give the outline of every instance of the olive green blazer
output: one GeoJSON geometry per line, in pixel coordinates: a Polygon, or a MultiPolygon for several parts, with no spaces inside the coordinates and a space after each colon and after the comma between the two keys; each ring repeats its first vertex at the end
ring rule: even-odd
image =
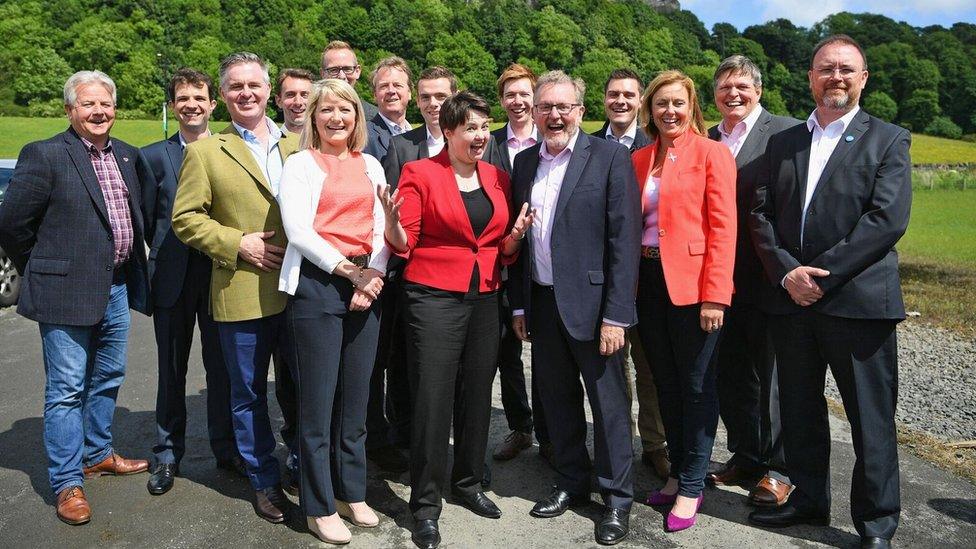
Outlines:
{"type": "MultiPolygon", "coordinates": [[[[177,237],[189,246],[204,253],[214,261],[211,282],[211,311],[215,320],[224,322],[250,320],[277,314],[284,310],[287,295],[278,291],[279,270],[266,272],[238,258],[238,252],[242,236],[249,233],[275,231],[270,243],[284,248],[287,244],[278,204],[269,183],[243,140],[231,125],[217,135],[192,143],[186,147],[173,208],[172,226],[177,237]]],[[[279,143],[279,150],[283,161],[298,148],[299,137],[284,131],[279,143]]]]}

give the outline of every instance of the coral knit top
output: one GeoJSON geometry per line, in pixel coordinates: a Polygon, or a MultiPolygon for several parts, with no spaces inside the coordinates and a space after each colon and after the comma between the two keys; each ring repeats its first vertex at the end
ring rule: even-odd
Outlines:
{"type": "Polygon", "coordinates": [[[313,223],[314,230],[325,240],[347,258],[371,253],[374,227],[373,207],[375,198],[372,184],[367,175],[365,160],[360,152],[352,152],[344,159],[340,159],[336,156],[322,153],[313,149],[312,156],[325,174],[316,214],[313,223]]]}

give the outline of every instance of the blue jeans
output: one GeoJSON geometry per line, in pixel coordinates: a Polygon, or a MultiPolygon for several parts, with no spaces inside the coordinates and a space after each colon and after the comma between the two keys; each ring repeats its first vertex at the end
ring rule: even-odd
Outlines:
{"type": "Polygon", "coordinates": [[[44,419],[44,435],[50,483],[55,495],[66,488],[83,485],[82,468],[99,463],[113,453],[111,427],[118,391],[124,379],[127,339],[130,323],[126,284],[112,284],[105,315],[100,322],[92,326],[74,326],[45,323],[39,323],[46,377],[44,419]]]}

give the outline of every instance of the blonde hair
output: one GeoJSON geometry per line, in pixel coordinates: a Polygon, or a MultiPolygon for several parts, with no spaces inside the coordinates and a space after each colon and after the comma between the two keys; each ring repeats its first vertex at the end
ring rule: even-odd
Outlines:
{"type": "Polygon", "coordinates": [[[301,130],[300,149],[318,149],[321,144],[321,138],[315,123],[315,117],[319,103],[324,97],[332,97],[350,102],[353,106],[355,113],[355,127],[347,140],[347,146],[352,151],[361,152],[366,145],[367,139],[366,123],[361,101],[355,90],[344,80],[331,78],[314,82],[309,96],[308,103],[311,114],[301,130]]]}
{"type": "Polygon", "coordinates": [[[660,73],[649,83],[642,98],[639,113],[640,125],[645,131],[647,135],[653,139],[657,139],[659,132],[653,120],[652,107],[651,103],[655,93],[665,86],[677,83],[685,87],[688,94],[691,107],[691,130],[702,136],[706,136],[706,129],[701,108],[698,99],[695,86],[693,80],[681,71],[675,70],[668,70],[660,73]]]}

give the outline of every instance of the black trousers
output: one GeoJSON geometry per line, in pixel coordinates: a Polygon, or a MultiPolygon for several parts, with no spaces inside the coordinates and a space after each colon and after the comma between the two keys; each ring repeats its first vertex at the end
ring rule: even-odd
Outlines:
{"type": "Polygon", "coordinates": [[[699,497],[704,487],[704,481],[714,442],[718,419],[718,398],[716,392],[716,369],[717,349],[721,331],[707,333],[700,328],[700,304],[677,306],[672,303],[668,294],[660,259],[642,258],[640,266],[637,301],[638,329],[641,341],[657,387],[660,408],[671,461],[670,477],[678,479],[678,494],[690,498],[699,497]]]}
{"type": "Polygon", "coordinates": [[[203,365],[205,369],[208,431],[211,449],[216,459],[222,461],[232,459],[238,455],[234,434],[230,402],[230,383],[220,346],[215,323],[209,312],[209,289],[212,263],[210,259],[196,252],[190,252],[183,287],[175,304],[171,307],[155,307],[153,318],[158,360],[158,382],[156,404],[156,423],[157,441],[152,451],[157,462],[179,464],[185,452],[185,438],[187,415],[185,400],[186,378],[195,322],[199,325],[203,365]]]}
{"type": "Polygon", "coordinates": [[[732,454],[731,463],[759,474],[766,474],[782,482],[789,482],[783,449],[775,355],[766,315],[753,304],[741,302],[734,298],[732,305],[726,312],[718,358],[718,392],[721,417],[728,433],[728,449],[732,454]]]}
{"type": "Polygon", "coordinates": [[[382,312],[377,353],[370,385],[367,418],[367,448],[379,448],[393,444],[402,447],[409,447],[410,433],[410,390],[408,372],[404,321],[402,317],[402,268],[394,268],[389,271],[379,303],[382,312]]]}
{"type": "Polygon", "coordinates": [[[365,426],[367,397],[376,349],[379,324],[379,307],[375,304],[367,311],[349,311],[348,305],[353,293],[351,281],[327,273],[303,259],[298,286],[286,309],[286,326],[291,342],[293,362],[297,365],[299,397],[298,443],[300,454],[300,504],[306,516],[326,516],[336,512],[335,499],[350,502],[365,501],[366,485],[365,426]]]}
{"type": "Polygon", "coordinates": [[[297,369],[293,358],[291,338],[286,333],[272,355],[275,378],[275,396],[282,414],[283,423],[280,434],[289,451],[286,467],[294,473],[298,467],[297,459],[299,454],[297,441],[298,431],[298,408],[297,369]]]}
{"type": "Polygon", "coordinates": [[[786,458],[795,489],[789,501],[797,508],[822,515],[830,515],[830,435],[824,390],[826,370],[829,365],[842,398],[846,414],[851,426],[853,445],[856,457],[851,488],[851,514],[855,528],[861,536],[892,538],[897,527],[900,513],[899,475],[896,428],[894,419],[897,396],[897,358],[896,321],[853,319],[828,316],[811,310],[805,310],[799,314],[774,317],[771,323],[779,366],[779,382],[786,458]]]}
{"type": "Polygon", "coordinates": [[[587,423],[583,406],[583,387],[579,381],[581,376],[592,413],[594,426],[594,467],[599,489],[607,506],[629,510],[633,501],[633,450],[631,437],[630,410],[623,372],[624,353],[620,351],[608,357],[599,354],[599,340],[579,341],[570,335],[561,321],[553,289],[533,284],[531,298],[532,308],[529,319],[533,345],[533,379],[538,380],[538,392],[546,412],[545,418],[553,449],[553,466],[556,472],[556,487],[576,495],[589,494],[591,462],[586,446],[587,423]]]}
{"type": "Polygon", "coordinates": [[[469,494],[480,491],[490,421],[491,393],[495,372],[499,332],[497,293],[468,295],[439,290],[408,282],[404,288],[404,317],[407,333],[410,382],[413,407],[410,462],[411,490],[409,506],[415,520],[438,519],[442,506],[442,498],[447,479],[448,449],[453,419],[454,458],[450,481],[452,491],[469,494]]]}
{"type": "Polygon", "coordinates": [[[512,328],[512,313],[504,292],[499,301],[499,322],[500,338],[498,354],[498,368],[500,379],[502,404],[510,430],[531,433],[535,428],[537,440],[541,443],[548,443],[548,435],[545,425],[543,407],[537,397],[537,390],[534,378],[532,384],[532,402],[530,407],[526,385],[524,367],[521,357],[522,351],[522,343],[515,334],[512,328]]]}

